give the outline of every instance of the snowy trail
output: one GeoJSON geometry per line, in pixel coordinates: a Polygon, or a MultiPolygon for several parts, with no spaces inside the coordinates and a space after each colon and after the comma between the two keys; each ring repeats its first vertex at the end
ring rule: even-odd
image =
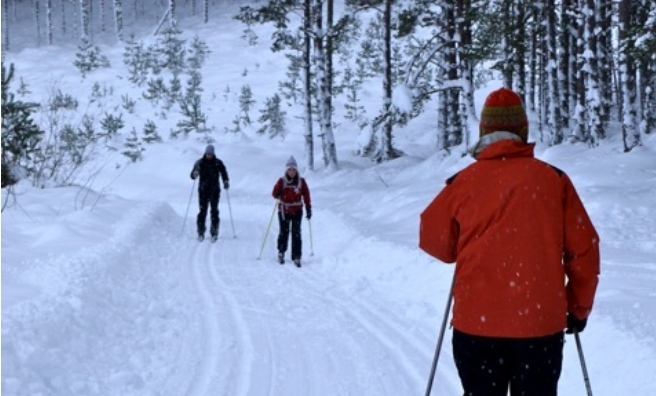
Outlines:
{"type": "MultiPolygon", "coordinates": [[[[201,243],[188,239],[178,261],[190,265],[189,278],[185,281],[191,298],[200,304],[193,313],[194,317],[178,359],[183,366],[169,383],[185,384],[167,388],[173,390],[168,393],[195,396],[214,394],[227,395],[292,395],[302,389],[306,395],[331,393],[337,395],[372,394],[417,394],[423,389],[429,356],[424,344],[431,340],[417,338],[416,328],[404,328],[402,319],[392,317],[383,300],[377,302],[365,301],[316,273],[317,258],[309,258],[300,270],[288,263],[284,267],[267,257],[256,261],[253,252],[257,251],[257,241],[222,235],[216,243],[205,241],[201,243]]],[[[261,232],[255,223],[240,223],[246,234],[256,235],[261,232]]]]}

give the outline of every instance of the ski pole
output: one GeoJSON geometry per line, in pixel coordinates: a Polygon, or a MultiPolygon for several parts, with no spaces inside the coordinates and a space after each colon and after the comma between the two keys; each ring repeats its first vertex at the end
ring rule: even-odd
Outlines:
{"type": "Polygon", "coordinates": [[[581,364],[584,380],[588,396],[592,396],[592,391],[588,374],[585,362],[584,356],[580,339],[578,331],[574,331],[574,335],[581,364]]]}
{"type": "Polygon", "coordinates": [[[443,317],[441,328],[437,342],[433,361],[425,395],[426,396],[430,396],[432,390],[432,386],[435,374],[442,344],[445,332],[447,321],[451,307],[452,302],[453,298],[453,288],[455,281],[455,271],[454,274],[450,289],[445,311],[443,317]]]}
{"type": "Polygon", "coordinates": [[[309,232],[310,238],[310,256],[314,256],[313,245],[312,228],[310,219],[308,219],[309,232]]]}
{"type": "Polygon", "coordinates": [[[191,190],[187,208],[183,222],[181,232],[181,237],[183,235],[184,229],[188,215],[189,210],[191,201],[193,194],[194,189],[196,181],[195,179],[194,179],[191,190]]]}
{"type": "Polygon", "coordinates": [[[231,222],[232,229],[233,233],[233,237],[236,238],[236,236],[234,224],[233,217],[231,209],[230,199],[229,190],[226,190],[227,199],[229,210],[231,222]]]}
{"type": "Polygon", "coordinates": [[[272,223],[275,212],[276,209],[279,203],[279,200],[276,200],[269,223],[266,230],[265,234],[257,260],[260,260],[267,237],[272,223]]]}

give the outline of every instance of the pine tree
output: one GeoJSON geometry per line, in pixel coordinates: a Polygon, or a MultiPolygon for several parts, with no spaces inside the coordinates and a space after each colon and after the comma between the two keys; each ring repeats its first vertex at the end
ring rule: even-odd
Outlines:
{"type": "Polygon", "coordinates": [[[76,55],[76,59],[74,62],[74,66],[81,72],[83,77],[90,71],[103,67],[110,67],[110,64],[106,56],[101,54],[99,47],[93,46],[87,38],[83,37],[80,41],[76,55]]]}
{"type": "Polygon", "coordinates": [[[10,84],[14,74],[14,67],[12,63],[7,70],[2,64],[2,137],[1,141],[2,151],[2,187],[14,184],[18,179],[17,167],[29,167],[34,155],[39,151],[39,145],[45,133],[37,126],[32,117],[34,112],[39,106],[35,103],[24,102],[16,100],[15,96],[10,90],[10,84]]]}
{"type": "Polygon", "coordinates": [[[187,59],[187,63],[190,69],[199,70],[205,62],[209,53],[211,52],[206,42],[202,40],[197,36],[195,36],[188,51],[189,55],[187,59]]]}
{"type": "Polygon", "coordinates": [[[201,106],[202,78],[198,71],[192,70],[190,77],[188,81],[185,93],[179,102],[181,113],[184,118],[177,123],[177,130],[173,132],[173,137],[177,137],[178,134],[182,132],[186,135],[192,131],[203,133],[207,132],[208,128],[206,127],[207,117],[203,112],[201,106]]]}
{"type": "Polygon", "coordinates": [[[128,80],[138,86],[143,85],[147,79],[151,62],[151,57],[144,47],[143,43],[134,41],[136,40],[132,33],[126,43],[123,58],[123,62],[127,67],[129,75],[128,80]]]}
{"type": "Polygon", "coordinates": [[[157,130],[156,124],[151,120],[147,120],[143,130],[143,135],[142,139],[144,143],[149,144],[162,142],[162,139],[157,130]]]}
{"type": "Polygon", "coordinates": [[[245,125],[250,125],[251,121],[249,116],[249,112],[252,106],[257,102],[253,99],[253,95],[251,89],[249,85],[243,85],[241,89],[241,93],[239,98],[240,108],[241,113],[242,111],[241,121],[243,121],[245,125]]]}
{"type": "Polygon", "coordinates": [[[122,114],[115,116],[114,114],[106,113],[101,121],[101,128],[102,132],[98,136],[103,138],[107,141],[112,139],[118,135],[120,130],[125,126],[125,122],[122,118],[122,114]]]}
{"type": "Polygon", "coordinates": [[[260,111],[261,115],[257,121],[263,124],[260,129],[258,129],[257,133],[262,134],[268,134],[271,138],[279,136],[284,137],[286,130],[286,124],[285,120],[286,112],[282,111],[281,106],[281,99],[278,94],[274,94],[274,96],[266,99],[265,108],[260,111]]]}
{"type": "Polygon", "coordinates": [[[133,127],[130,133],[130,135],[126,140],[124,144],[124,150],[120,153],[122,154],[130,159],[131,162],[136,162],[142,160],[142,154],[145,149],[142,145],[142,142],[140,141],[135,128],[133,127]]]}

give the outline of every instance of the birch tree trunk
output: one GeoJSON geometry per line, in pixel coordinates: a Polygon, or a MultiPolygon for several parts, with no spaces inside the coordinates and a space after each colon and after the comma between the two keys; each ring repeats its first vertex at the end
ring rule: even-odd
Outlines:
{"type": "Polygon", "coordinates": [[[173,28],[177,27],[176,10],[176,0],[168,0],[169,18],[170,27],[173,28]]]}
{"type": "Polygon", "coordinates": [[[595,0],[587,0],[582,14],[586,16],[584,38],[586,49],[584,53],[584,59],[585,81],[588,97],[586,105],[589,114],[588,121],[588,129],[590,132],[590,144],[595,146],[599,144],[599,140],[603,138],[605,134],[602,114],[601,97],[597,57],[597,20],[598,14],[595,5],[595,0]]]}
{"type": "Polygon", "coordinates": [[[46,27],[47,33],[46,31],[48,45],[52,45],[53,43],[53,17],[52,0],[46,0],[45,4],[46,6],[46,27]]]}
{"type": "Polygon", "coordinates": [[[561,5],[561,18],[560,51],[560,56],[558,64],[560,67],[560,87],[559,85],[560,99],[558,103],[561,114],[561,123],[563,130],[563,136],[571,134],[569,121],[571,109],[571,99],[575,96],[571,85],[574,79],[571,61],[575,54],[574,45],[574,37],[571,32],[573,20],[570,14],[571,8],[571,0],[562,0],[561,5]]]}
{"type": "Polygon", "coordinates": [[[392,56],[391,33],[392,28],[391,24],[392,0],[385,0],[383,17],[384,39],[384,67],[383,90],[383,110],[382,108],[383,123],[378,141],[379,145],[377,152],[373,158],[378,162],[388,161],[398,156],[393,148],[392,143],[393,124],[394,118],[392,111],[392,56]]]}
{"type": "Polygon", "coordinates": [[[10,50],[10,38],[9,34],[8,15],[9,14],[8,9],[8,0],[2,0],[2,11],[3,9],[2,16],[2,46],[3,50],[7,51],[10,50]]]}
{"type": "Polygon", "coordinates": [[[318,91],[319,121],[321,133],[324,165],[326,169],[337,170],[338,166],[335,143],[330,114],[331,113],[328,86],[324,45],[323,16],[322,16],[324,0],[314,0],[314,29],[313,27],[316,72],[318,91]]]}
{"type": "Polygon", "coordinates": [[[114,14],[116,34],[118,40],[122,42],[124,37],[123,26],[123,9],[122,0],[114,0],[114,14]]]}
{"type": "Polygon", "coordinates": [[[546,2],[547,18],[547,60],[548,95],[547,99],[548,113],[547,122],[550,136],[549,143],[552,145],[561,144],[563,140],[563,132],[561,122],[561,117],[559,104],[560,93],[559,86],[560,82],[558,70],[557,33],[556,0],[549,0],[546,2]]]}
{"type": "Polygon", "coordinates": [[[305,108],[304,112],[305,134],[305,141],[306,165],[309,170],[314,170],[314,152],[313,129],[312,101],[311,62],[312,38],[310,32],[312,28],[312,0],[304,0],[304,51],[303,55],[304,85],[304,100],[305,108]]]}
{"type": "Polygon", "coordinates": [[[622,120],[622,131],[624,147],[624,151],[628,152],[637,146],[641,145],[640,134],[636,120],[636,92],[634,59],[632,53],[634,46],[633,37],[631,37],[630,29],[632,28],[632,0],[621,0],[619,4],[619,16],[618,37],[620,41],[620,60],[621,80],[623,109],[622,120]]]}
{"type": "Polygon", "coordinates": [[[90,17],[89,0],[80,0],[80,19],[81,27],[80,32],[82,40],[90,40],[90,17]]]}
{"type": "Polygon", "coordinates": [[[204,0],[204,23],[208,23],[209,19],[209,0],[204,0]]]}
{"type": "Polygon", "coordinates": [[[66,35],[67,29],[66,19],[67,20],[66,6],[66,2],[65,0],[61,0],[60,3],[61,19],[62,23],[61,28],[62,26],[62,34],[65,38],[66,35]]]}
{"type": "Polygon", "coordinates": [[[41,42],[41,19],[40,12],[41,14],[39,0],[35,0],[34,3],[34,14],[36,31],[37,41],[37,46],[40,46],[41,42]]]}

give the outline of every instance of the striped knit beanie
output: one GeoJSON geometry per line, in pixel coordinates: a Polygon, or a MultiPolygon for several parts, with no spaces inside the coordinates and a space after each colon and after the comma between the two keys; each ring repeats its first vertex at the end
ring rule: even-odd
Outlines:
{"type": "Polygon", "coordinates": [[[501,131],[511,132],[519,136],[525,143],[528,138],[528,120],[524,106],[521,97],[513,91],[506,88],[501,88],[490,93],[485,102],[480,119],[480,137],[494,132],[501,131]]]}

